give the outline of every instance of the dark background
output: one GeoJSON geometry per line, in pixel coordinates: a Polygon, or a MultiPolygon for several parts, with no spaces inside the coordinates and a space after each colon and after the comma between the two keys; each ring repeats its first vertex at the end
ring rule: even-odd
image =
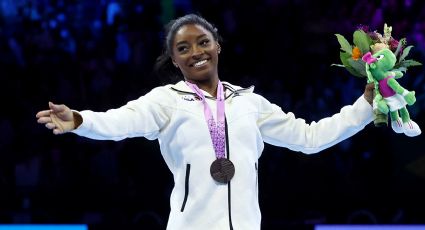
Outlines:
{"type": "MultiPolygon", "coordinates": [[[[93,229],[165,229],[169,210],[169,197],[173,184],[172,177],[163,160],[156,141],[151,142],[143,138],[128,139],[119,142],[90,140],[71,134],[56,136],[36,121],[35,112],[47,108],[48,101],[63,103],[76,110],[91,109],[99,112],[119,106],[146,93],[151,89],[165,83],[152,75],[153,63],[162,50],[163,24],[172,18],[188,13],[199,13],[217,26],[224,39],[220,59],[220,76],[222,80],[243,86],[255,85],[257,93],[309,122],[334,114],[343,106],[354,102],[363,92],[365,80],[351,76],[343,69],[329,65],[339,62],[339,45],[334,33],[343,34],[351,43],[353,31],[361,24],[382,33],[384,22],[392,26],[395,39],[407,38],[408,45],[414,45],[409,57],[425,64],[425,7],[423,1],[416,0],[356,1],[271,0],[259,1],[121,0],[31,0],[0,0],[0,74],[1,78],[0,149],[0,223],[86,223],[93,229]]],[[[425,136],[410,138],[393,132],[390,128],[377,128],[370,124],[363,131],[349,139],[318,154],[306,155],[267,145],[260,160],[259,174],[260,200],[263,217],[263,229],[312,229],[314,224],[425,224],[425,136]]],[[[424,67],[412,67],[399,82],[408,89],[416,90],[417,102],[409,110],[413,119],[425,129],[425,76],[424,67]]]]}

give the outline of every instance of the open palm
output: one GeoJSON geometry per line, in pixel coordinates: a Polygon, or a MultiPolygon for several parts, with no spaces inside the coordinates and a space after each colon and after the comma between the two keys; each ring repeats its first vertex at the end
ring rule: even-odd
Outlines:
{"type": "Polygon", "coordinates": [[[36,114],[36,118],[38,118],[38,123],[43,124],[49,129],[53,130],[53,134],[62,134],[71,131],[75,128],[74,115],[71,109],[64,105],[60,105],[49,102],[49,110],[44,110],[40,111],[36,114]]]}

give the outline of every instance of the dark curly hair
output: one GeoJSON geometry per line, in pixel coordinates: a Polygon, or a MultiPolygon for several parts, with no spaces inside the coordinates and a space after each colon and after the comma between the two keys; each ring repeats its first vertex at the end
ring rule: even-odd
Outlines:
{"type": "Polygon", "coordinates": [[[216,27],[201,16],[196,14],[189,14],[170,21],[165,27],[165,35],[163,46],[163,51],[161,55],[157,58],[154,67],[154,73],[161,79],[166,82],[170,82],[175,83],[183,78],[182,72],[173,65],[171,57],[173,53],[173,49],[172,47],[176,32],[183,26],[186,25],[193,24],[200,25],[211,33],[215,41],[221,41],[221,38],[216,27]]]}

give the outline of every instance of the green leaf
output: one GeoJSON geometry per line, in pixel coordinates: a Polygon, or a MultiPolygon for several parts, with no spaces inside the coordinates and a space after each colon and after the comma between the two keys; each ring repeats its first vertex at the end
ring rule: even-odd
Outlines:
{"type": "Polygon", "coordinates": [[[352,67],[351,66],[348,60],[351,60],[351,55],[347,53],[343,52],[340,52],[340,57],[341,61],[347,70],[351,74],[357,77],[364,77],[359,73],[352,67]]]}
{"type": "Polygon", "coordinates": [[[405,67],[401,67],[393,69],[390,71],[398,71],[406,73],[407,72],[407,68],[405,67]]]}
{"type": "Polygon", "coordinates": [[[402,47],[406,44],[406,38],[402,38],[401,40],[400,38],[396,51],[394,52],[395,56],[398,56],[399,52],[400,52],[402,47]]]}
{"type": "Polygon", "coordinates": [[[408,60],[404,60],[400,62],[400,67],[404,67],[408,68],[406,67],[416,66],[420,66],[423,64],[419,62],[411,59],[408,60]]]}
{"type": "Polygon", "coordinates": [[[356,30],[353,35],[353,41],[355,45],[356,46],[360,49],[362,54],[366,54],[370,50],[370,46],[372,43],[372,39],[362,30],[356,30]]]}
{"type": "Polygon", "coordinates": [[[366,69],[366,63],[360,59],[358,60],[354,60],[350,58],[349,60],[348,58],[348,63],[349,63],[351,67],[355,69],[357,73],[359,73],[362,77],[366,77],[367,76],[366,69]]]}
{"type": "Polygon", "coordinates": [[[346,53],[350,54],[351,57],[352,53],[352,47],[349,42],[345,39],[345,37],[339,34],[335,34],[337,37],[339,43],[341,47],[341,50],[345,51],[346,53]]]}
{"type": "Polygon", "coordinates": [[[402,62],[408,55],[410,51],[410,49],[414,46],[410,46],[406,47],[403,51],[403,52],[398,61],[398,62],[402,62]]]}

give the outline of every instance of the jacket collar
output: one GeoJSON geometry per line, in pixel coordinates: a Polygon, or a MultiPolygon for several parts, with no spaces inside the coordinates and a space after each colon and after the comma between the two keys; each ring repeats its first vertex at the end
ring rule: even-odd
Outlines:
{"type": "MultiPolygon", "coordinates": [[[[223,86],[225,90],[226,99],[230,97],[231,96],[237,96],[241,93],[253,93],[254,89],[254,85],[247,88],[243,88],[239,86],[233,85],[227,82],[223,81],[222,82],[223,86]]],[[[175,84],[170,86],[171,89],[180,93],[187,94],[191,94],[196,95],[187,85],[184,81],[179,81],[179,82],[175,84]]],[[[216,98],[205,92],[204,91],[206,98],[216,98]]]]}

